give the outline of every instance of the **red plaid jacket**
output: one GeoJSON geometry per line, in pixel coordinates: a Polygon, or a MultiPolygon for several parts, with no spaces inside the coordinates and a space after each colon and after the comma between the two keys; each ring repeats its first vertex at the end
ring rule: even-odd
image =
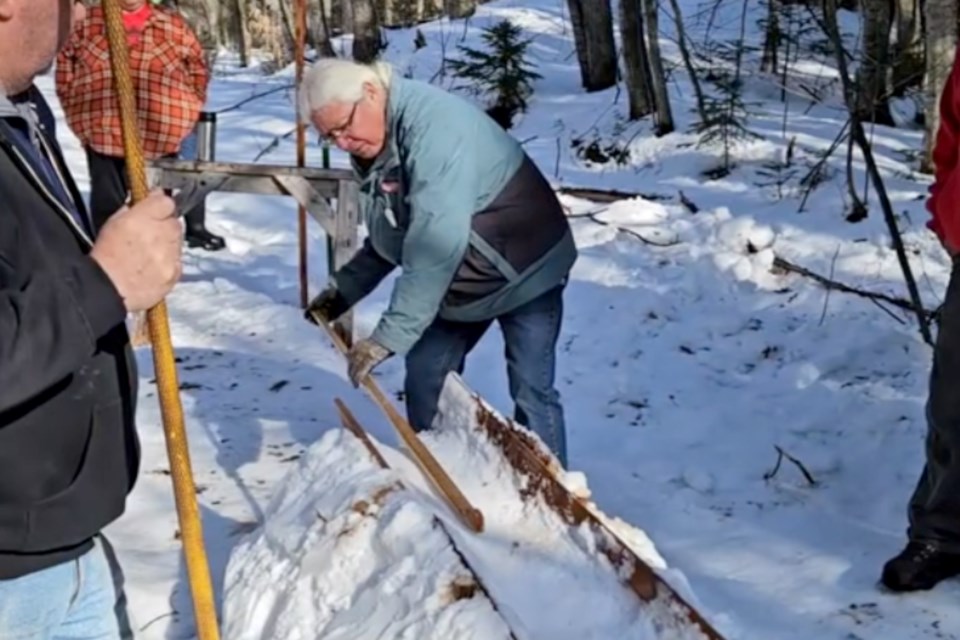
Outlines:
{"type": "MultiPolygon", "coordinates": [[[[202,48],[196,36],[180,15],[170,10],[154,7],[140,42],[130,49],[130,68],[135,88],[140,133],[147,160],[176,153],[195,125],[205,101],[209,77],[202,48]]],[[[114,89],[104,15],[101,6],[89,7],[85,20],[77,25],[69,41],[56,58],[56,89],[70,128],[83,144],[104,155],[124,157],[124,151],[118,101],[114,89]]]]}

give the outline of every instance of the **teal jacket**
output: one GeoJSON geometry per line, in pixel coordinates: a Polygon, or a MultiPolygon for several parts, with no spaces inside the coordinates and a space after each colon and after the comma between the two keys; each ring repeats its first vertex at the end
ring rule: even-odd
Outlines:
{"type": "Polygon", "coordinates": [[[390,85],[387,112],[388,133],[384,151],[365,169],[355,159],[352,166],[359,184],[360,212],[369,234],[359,252],[332,277],[339,291],[351,306],[370,293],[396,266],[401,268],[389,304],[371,338],[396,354],[406,354],[438,315],[448,320],[469,322],[491,319],[516,308],[564,282],[578,254],[566,217],[555,193],[516,140],[471,102],[429,84],[394,75],[390,85]]]}

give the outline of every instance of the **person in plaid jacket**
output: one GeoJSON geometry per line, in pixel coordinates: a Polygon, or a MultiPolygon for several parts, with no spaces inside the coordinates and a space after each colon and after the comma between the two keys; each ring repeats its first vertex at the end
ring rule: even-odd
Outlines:
{"type": "MultiPolygon", "coordinates": [[[[194,129],[206,100],[209,74],[203,49],[195,33],[175,9],[141,0],[120,0],[128,40],[130,68],[135,87],[141,138],[146,158],[177,157],[185,140],[194,129]]],[[[91,179],[91,212],[96,230],[127,200],[129,188],[124,163],[124,150],[118,99],[114,88],[104,12],[101,6],[88,7],[85,18],[77,24],[67,44],[57,56],[56,87],[69,126],[85,147],[91,179]]],[[[186,214],[186,240],[189,246],[216,250],[224,248],[224,239],[206,229],[204,205],[200,205],[186,214]]]]}

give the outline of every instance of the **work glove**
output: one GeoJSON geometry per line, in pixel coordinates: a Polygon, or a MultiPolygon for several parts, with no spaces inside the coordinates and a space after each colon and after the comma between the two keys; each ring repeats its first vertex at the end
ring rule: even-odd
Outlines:
{"type": "Polygon", "coordinates": [[[393,354],[389,350],[370,338],[366,338],[356,343],[349,351],[347,355],[348,367],[348,375],[354,387],[359,387],[360,384],[376,367],[393,354]]]}
{"type": "Polygon", "coordinates": [[[335,321],[342,315],[349,310],[350,305],[334,285],[330,285],[310,302],[305,311],[305,318],[316,325],[316,321],[313,314],[315,313],[329,322],[335,321]]]}

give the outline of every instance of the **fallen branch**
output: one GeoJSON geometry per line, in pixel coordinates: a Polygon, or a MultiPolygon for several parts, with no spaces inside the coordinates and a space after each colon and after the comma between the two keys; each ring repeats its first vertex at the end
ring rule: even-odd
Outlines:
{"type": "Polygon", "coordinates": [[[685,195],[683,191],[679,189],[679,198],[684,207],[691,213],[698,213],[700,209],[698,205],[697,205],[685,195]]]}
{"type": "Polygon", "coordinates": [[[629,234],[637,238],[648,245],[664,248],[674,246],[680,244],[679,239],[669,242],[660,242],[646,237],[638,232],[631,229],[619,226],[599,218],[599,214],[606,210],[606,207],[598,210],[589,211],[578,214],[572,214],[568,208],[564,207],[568,218],[587,218],[594,222],[603,226],[610,226],[615,228],[620,232],[629,234]]]}
{"type": "Polygon", "coordinates": [[[778,473],[783,457],[787,459],[797,467],[806,479],[810,486],[816,486],[817,482],[805,467],[801,461],[787,453],[778,445],[774,445],[778,455],[776,463],[772,470],[764,474],[764,480],[770,480],[778,473]]]}
{"type": "Polygon", "coordinates": [[[654,193],[625,192],[616,190],[606,190],[582,187],[558,187],[554,190],[559,193],[600,203],[610,203],[626,199],[641,198],[651,201],[665,201],[670,199],[670,196],[654,193]]]}
{"type": "Polygon", "coordinates": [[[929,321],[934,318],[937,312],[922,308],[918,309],[910,300],[878,292],[873,292],[851,286],[816,273],[804,267],[795,264],[779,256],[775,256],[773,264],[775,268],[794,273],[814,280],[829,290],[834,290],[855,295],[878,302],[883,301],[909,312],[921,315],[929,321]]]}

